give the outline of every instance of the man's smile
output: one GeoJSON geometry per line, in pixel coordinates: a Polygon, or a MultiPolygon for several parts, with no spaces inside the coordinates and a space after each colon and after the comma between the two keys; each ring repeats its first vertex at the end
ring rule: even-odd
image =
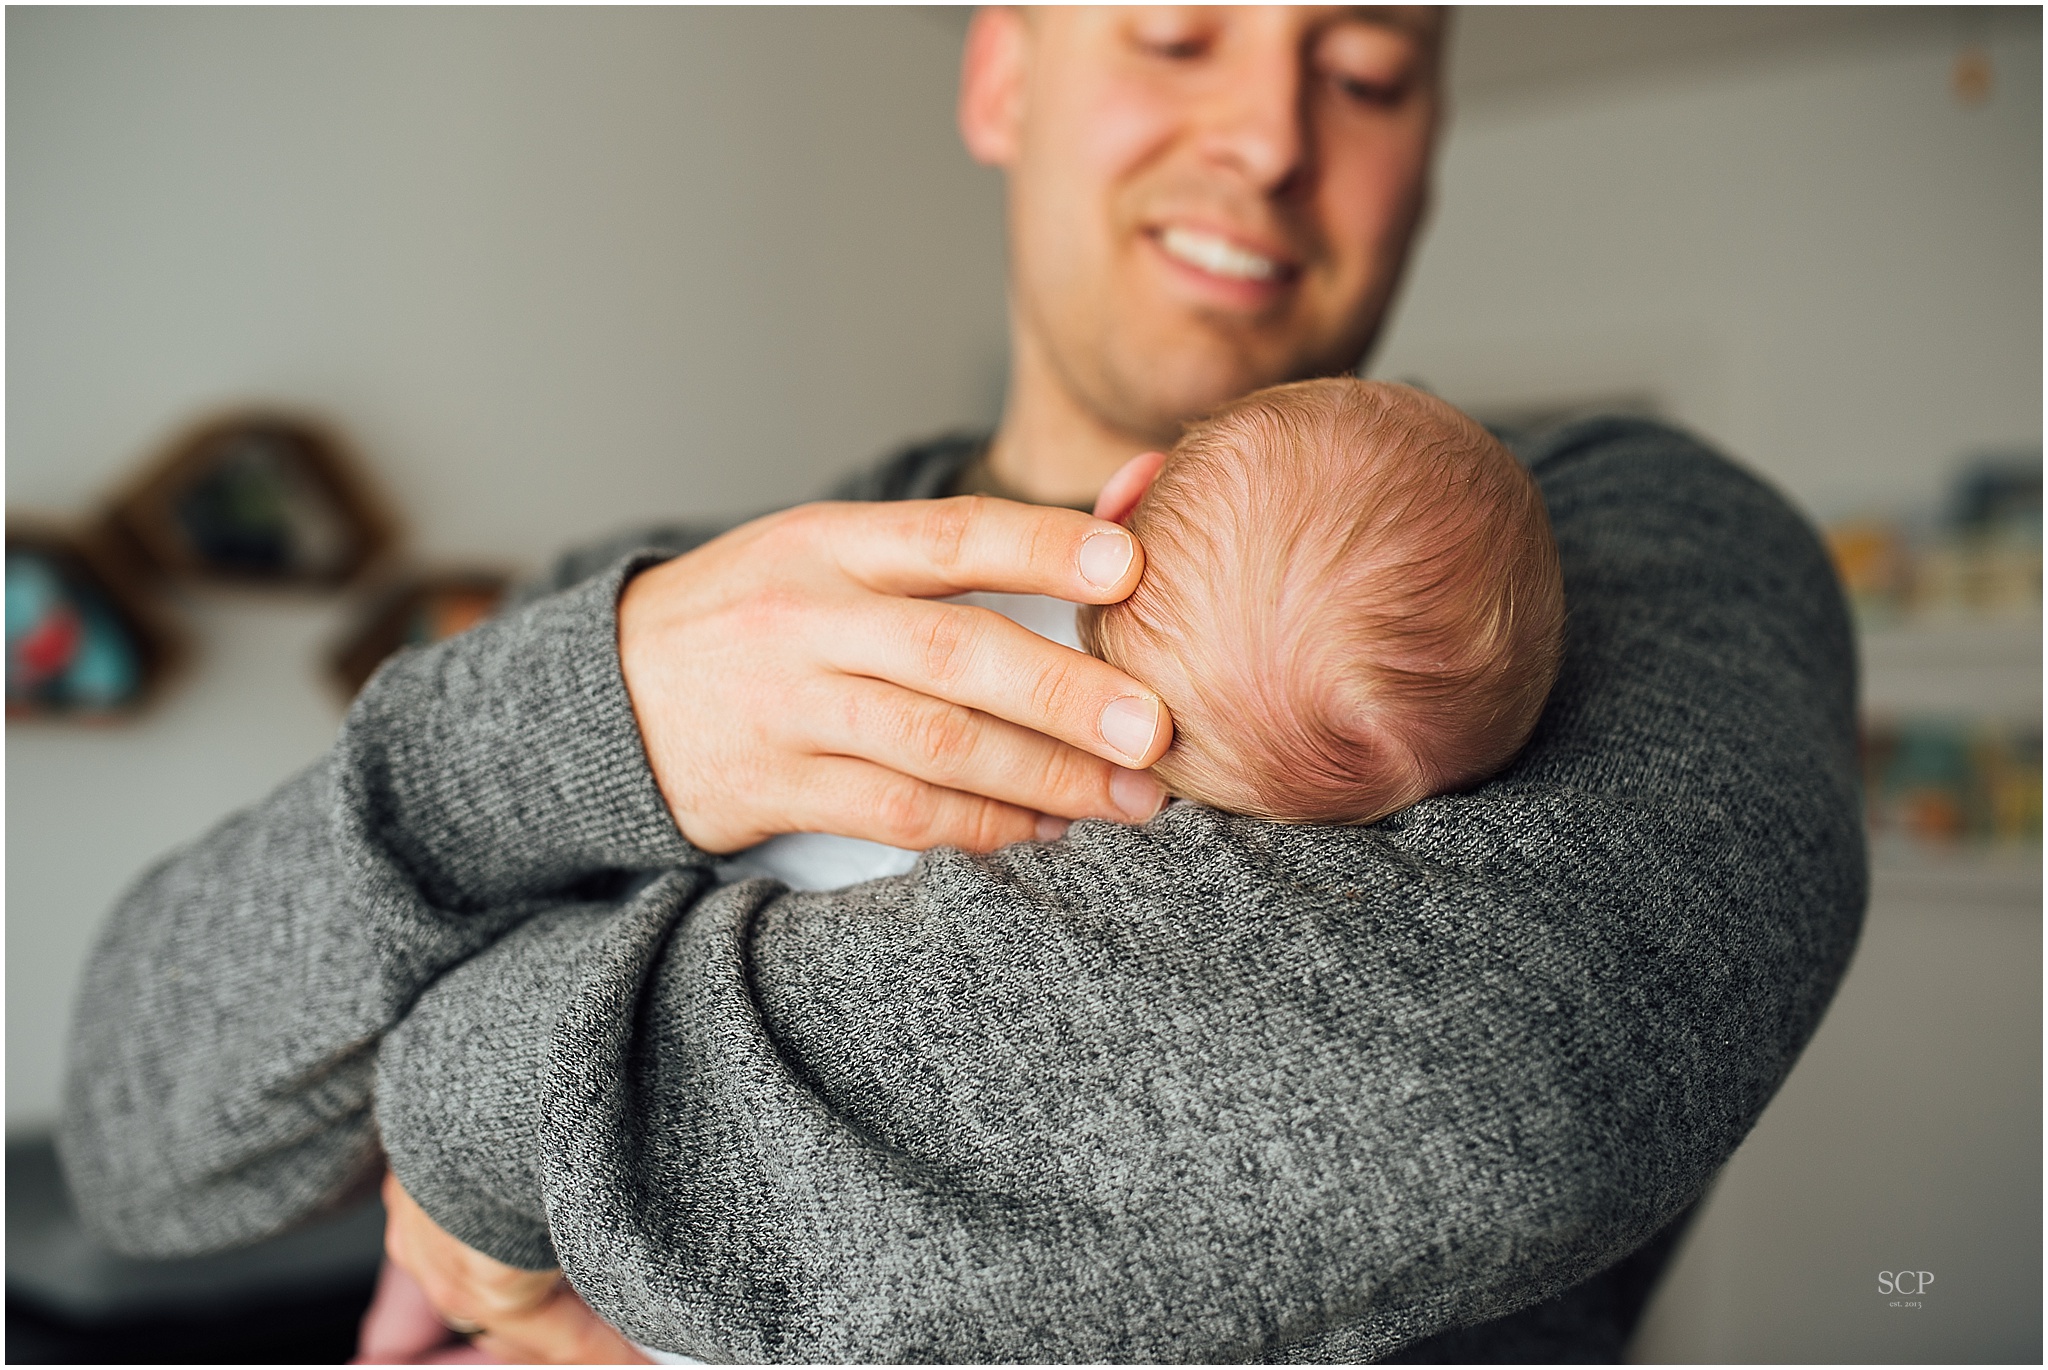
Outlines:
{"type": "Polygon", "coordinates": [[[1172,226],[1159,231],[1158,238],[1163,250],[1179,260],[1214,274],[1234,279],[1265,281],[1277,279],[1284,270],[1283,264],[1273,257],[1245,248],[1219,235],[1181,226],[1172,226]]]}
{"type": "Polygon", "coordinates": [[[1193,288],[1207,302],[1257,310],[1270,306],[1300,277],[1301,269],[1283,250],[1267,244],[1252,244],[1237,236],[1182,222],[1173,222],[1149,227],[1144,234],[1178,281],[1193,288]]]}

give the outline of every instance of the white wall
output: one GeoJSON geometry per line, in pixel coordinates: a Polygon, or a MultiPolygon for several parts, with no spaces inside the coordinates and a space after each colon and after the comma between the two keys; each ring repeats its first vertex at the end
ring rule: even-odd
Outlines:
{"type": "Polygon", "coordinates": [[[1949,88],[1957,41],[1940,36],[1702,72],[1585,91],[1558,89],[1472,110],[1456,120],[1441,162],[1438,209],[1375,373],[1423,379],[1450,398],[1478,406],[1643,392],[1822,513],[1933,498],[1954,459],[1972,448],[2042,441],[2042,113],[2039,11],[2027,11],[1990,27],[1995,86],[1987,104],[1963,106],[1949,88]]]}
{"type": "MultiPolygon", "coordinates": [[[[196,411],[240,399],[278,400],[331,414],[363,448],[426,556],[535,566],[566,542],[667,514],[745,510],[787,500],[911,435],[994,418],[1004,369],[999,182],[962,153],[951,125],[958,19],[906,10],[218,9],[14,9],[7,14],[7,505],[75,514],[196,411]]],[[[320,753],[340,716],[315,661],[337,626],[335,605],[210,597],[186,605],[198,647],[193,671],[148,719],[117,730],[8,726],[7,1121],[15,1129],[55,1115],[62,1024],[87,944],[106,908],[145,864],[320,753]]]]}

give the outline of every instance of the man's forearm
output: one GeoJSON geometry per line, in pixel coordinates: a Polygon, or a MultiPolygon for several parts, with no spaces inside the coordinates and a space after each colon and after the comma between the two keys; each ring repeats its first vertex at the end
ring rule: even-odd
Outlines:
{"type": "Polygon", "coordinates": [[[88,962],[73,1025],[61,1146],[73,1193],[87,1224],[125,1253],[156,1256],[184,1255],[230,1246],[274,1231],[368,1184],[379,1156],[368,1104],[376,1041],[387,1017],[374,988],[376,962],[363,921],[343,915],[342,875],[331,841],[333,783],[325,760],[146,875],[113,911],[88,962]]]}
{"type": "Polygon", "coordinates": [[[126,1250],[174,1255],[256,1239],[327,1205],[366,1179],[379,1156],[370,1108],[376,1046],[426,984],[541,908],[613,889],[640,871],[704,864],[670,823],[646,770],[618,673],[612,612],[624,568],[528,606],[457,640],[395,659],[362,694],[328,757],[148,874],[115,910],[89,963],[74,1027],[62,1146],[85,1216],[126,1250]]]}

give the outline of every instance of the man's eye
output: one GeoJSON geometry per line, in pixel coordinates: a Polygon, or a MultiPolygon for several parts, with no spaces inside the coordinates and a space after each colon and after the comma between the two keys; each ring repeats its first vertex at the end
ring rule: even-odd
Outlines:
{"type": "Polygon", "coordinates": [[[1362,105],[1380,108],[1388,108],[1399,105],[1407,96],[1410,83],[1405,77],[1393,80],[1379,80],[1333,73],[1330,80],[1339,93],[1349,100],[1362,105]]]}
{"type": "Polygon", "coordinates": [[[1198,10],[1163,7],[1139,12],[1139,16],[1127,31],[1138,48],[1148,55],[1171,61],[1186,61],[1205,56],[1213,47],[1216,25],[1198,10]]]}
{"type": "Polygon", "coordinates": [[[1425,58],[1417,39],[1383,26],[1365,23],[1341,23],[1325,31],[1311,54],[1314,65],[1336,96],[1357,108],[1390,109],[1404,104],[1415,88],[1425,58]]]}
{"type": "Polygon", "coordinates": [[[1140,41],[1149,54],[1175,61],[1193,60],[1205,54],[1209,47],[1208,39],[1198,36],[1148,38],[1140,41]]]}

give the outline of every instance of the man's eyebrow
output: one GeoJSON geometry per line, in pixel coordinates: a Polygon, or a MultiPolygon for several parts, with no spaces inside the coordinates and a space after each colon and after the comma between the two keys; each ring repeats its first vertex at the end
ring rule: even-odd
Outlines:
{"type": "Polygon", "coordinates": [[[1438,7],[1372,5],[1347,6],[1335,18],[1340,21],[1352,21],[1368,23],[1378,27],[1393,28],[1427,43],[1435,43],[1440,37],[1443,29],[1442,16],[1438,7]]]}

